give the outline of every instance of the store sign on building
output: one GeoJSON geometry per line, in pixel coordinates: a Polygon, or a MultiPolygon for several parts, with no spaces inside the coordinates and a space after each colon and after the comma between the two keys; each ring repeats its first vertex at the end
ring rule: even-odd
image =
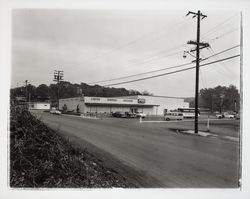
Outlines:
{"type": "Polygon", "coordinates": [[[138,103],[143,103],[143,104],[147,101],[145,99],[141,98],[139,98],[138,101],[138,103]]]}

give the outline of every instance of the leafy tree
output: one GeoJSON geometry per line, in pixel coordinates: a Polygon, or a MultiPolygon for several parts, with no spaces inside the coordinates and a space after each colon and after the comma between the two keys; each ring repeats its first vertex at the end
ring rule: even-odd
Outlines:
{"type": "Polygon", "coordinates": [[[143,95],[152,96],[154,95],[146,90],[145,90],[144,91],[143,90],[141,94],[143,95]]]}
{"type": "Polygon", "coordinates": [[[240,95],[237,88],[233,85],[228,86],[230,87],[220,86],[218,86],[214,88],[205,89],[201,89],[200,92],[200,102],[199,106],[202,107],[209,108],[212,112],[217,111],[221,112],[224,111],[238,111],[240,107],[240,95]],[[235,105],[235,101],[236,103],[236,108],[235,105]]]}
{"type": "Polygon", "coordinates": [[[36,95],[38,99],[48,99],[49,97],[49,87],[47,85],[43,84],[39,85],[36,89],[36,95]]]}

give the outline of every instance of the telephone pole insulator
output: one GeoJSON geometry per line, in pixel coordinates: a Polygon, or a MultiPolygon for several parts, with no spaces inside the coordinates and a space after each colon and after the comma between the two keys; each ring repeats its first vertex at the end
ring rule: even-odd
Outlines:
{"type": "Polygon", "coordinates": [[[198,134],[198,117],[199,111],[198,106],[199,100],[199,62],[201,61],[200,56],[200,51],[201,49],[209,47],[209,45],[208,43],[200,42],[200,20],[208,16],[202,14],[199,9],[197,13],[189,11],[186,16],[191,15],[189,14],[193,15],[193,19],[195,17],[197,17],[197,37],[196,41],[188,41],[187,44],[196,45],[196,48],[190,51],[191,52],[197,51],[196,52],[196,61],[195,59],[196,65],[196,75],[195,92],[195,134],[198,134]]]}

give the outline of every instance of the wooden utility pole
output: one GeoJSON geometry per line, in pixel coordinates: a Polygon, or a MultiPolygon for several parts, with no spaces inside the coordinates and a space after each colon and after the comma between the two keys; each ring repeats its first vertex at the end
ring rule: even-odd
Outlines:
{"type": "Polygon", "coordinates": [[[27,81],[29,80],[26,80],[24,81],[25,85],[25,93],[26,103],[28,100],[28,93],[27,86],[29,82],[27,81]]]}
{"type": "Polygon", "coordinates": [[[210,46],[209,45],[208,43],[204,43],[200,42],[200,20],[208,16],[202,14],[199,9],[197,13],[189,11],[187,15],[185,16],[187,16],[190,14],[192,14],[194,19],[194,17],[197,17],[197,37],[196,41],[188,41],[188,44],[192,44],[197,46],[196,47],[193,51],[192,49],[191,52],[196,51],[196,73],[195,90],[195,133],[198,134],[198,116],[199,112],[198,108],[199,98],[199,71],[200,53],[200,49],[206,48],[210,46]]]}
{"type": "Polygon", "coordinates": [[[57,82],[57,108],[59,111],[59,82],[62,81],[63,81],[63,71],[57,70],[55,70],[54,73],[54,80],[52,80],[57,82]]]}
{"type": "Polygon", "coordinates": [[[28,103],[29,100],[28,89],[27,85],[28,87],[29,81],[27,80],[24,81],[25,85],[25,92],[26,106],[27,110],[29,107],[29,101],[28,103]]]}

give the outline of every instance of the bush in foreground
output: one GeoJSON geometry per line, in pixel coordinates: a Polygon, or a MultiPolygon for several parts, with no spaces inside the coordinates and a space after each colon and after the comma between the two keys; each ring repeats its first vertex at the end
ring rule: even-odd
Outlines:
{"type": "Polygon", "coordinates": [[[102,162],[89,153],[85,150],[82,150],[71,145],[68,140],[58,134],[54,131],[50,129],[29,112],[20,108],[11,108],[10,127],[10,186],[13,187],[62,187],[87,187],[133,187],[135,186],[126,181],[126,179],[113,170],[102,166],[102,162]]]}

